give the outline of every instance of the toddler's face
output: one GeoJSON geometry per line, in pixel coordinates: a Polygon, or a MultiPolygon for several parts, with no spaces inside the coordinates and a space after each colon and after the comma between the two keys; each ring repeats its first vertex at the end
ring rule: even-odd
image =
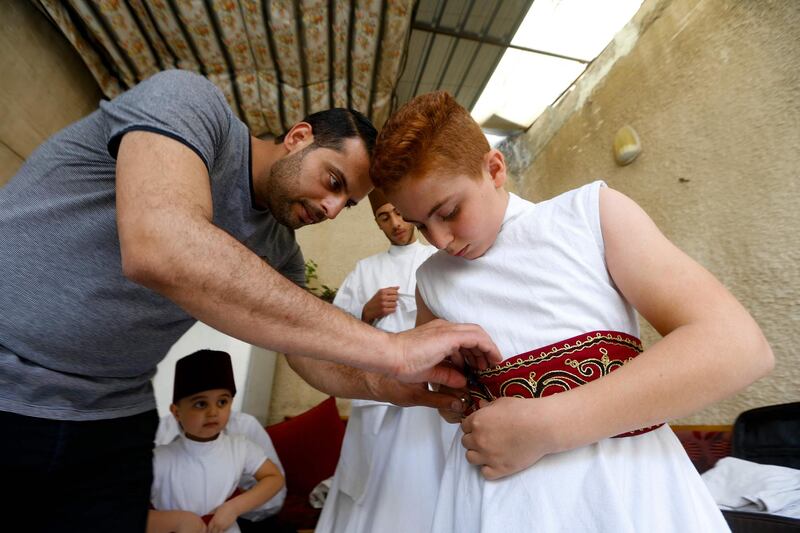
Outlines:
{"type": "Polygon", "coordinates": [[[412,222],[432,245],[454,256],[472,260],[482,256],[493,244],[501,226],[507,202],[507,194],[502,187],[502,182],[492,179],[488,172],[484,172],[479,180],[465,175],[430,175],[406,178],[389,197],[406,221],[412,222]]]}
{"type": "Polygon", "coordinates": [[[195,394],[181,399],[177,404],[172,406],[172,411],[188,438],[198,441],[204,441],[213,440],[225,427],[229,419],[233,399],[231,393],[226,389],[213,389],[195,394]]]}

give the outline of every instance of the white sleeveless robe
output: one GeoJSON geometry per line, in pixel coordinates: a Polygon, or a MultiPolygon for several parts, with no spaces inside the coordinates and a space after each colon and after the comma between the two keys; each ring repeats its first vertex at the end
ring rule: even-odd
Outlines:
{"type": "MultiPolygon", "coordinates": [[[[596,330],[615,330],[639,337],[636,313],[618,291],[606,268],[599,214],[599,192],[602,182],[596,182],[535,205],[512,194],[498,238],[484,256],[470,261],[437,252],[418,271],[418,289],[433,315],[455,322],[477,323],[486,330],[506,358],[596,330]]],[[[631,437],[606,439],[588,446],[548,456],[521,472],[496,481],[485,481],[478,468],[468,463],[459,439],[455,439],[449,451],[431,531],[439,533],[578,532],[638,533],[713,532],[730,530],[677,438],[667,425],[651,432],[631,437]]]]}

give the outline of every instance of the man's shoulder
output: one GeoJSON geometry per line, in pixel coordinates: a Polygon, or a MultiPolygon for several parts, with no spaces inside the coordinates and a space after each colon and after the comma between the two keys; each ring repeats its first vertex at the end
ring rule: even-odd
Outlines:
{"type": "Polygon", "coordinates": [[[204,76],[196,72],[178,69],[167,69],[156,73],[141,82],[139,85],[143,86],[162,87],[176,87],[183,88],[187,87],[221,93],[214,83],[204,76]]]}

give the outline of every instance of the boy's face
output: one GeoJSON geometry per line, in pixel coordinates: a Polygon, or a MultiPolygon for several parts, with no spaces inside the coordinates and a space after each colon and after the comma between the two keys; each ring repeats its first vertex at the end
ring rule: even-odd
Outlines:
{"type": "Polygon", "coordinates": [[[501,226],[507,203],[507,194],[502,186],[505,180],[505,168],[500,153],[494,150],[486,154],[484,168],[479,178],[462,175],[451,175],[430,173],[420,177],[409,177],[403,180],[392,193],[387,195],[406,220],[413,223],[431,244],[451,255],[471,259],[481,257],[494,243],[501,226]]]}
{"type": "Polygon", "coordinates": [[[229,420],[233,397],[228,389],[214,389],[200,392],[180,399],[177,404],[171,404],[170,410],[180,424],[189,439],[199,441],[207,441],[214,440],[225,427],[229,420]]]}
{"type": "Polygon", "coordinates": [[[414,242],[415,238],[414,230],[414,226],[404,220],[394,205],[390,203],[387,203],[376,210],[375,217],[377,223],[380,228],[393,245],[404,246],[414,242]]]}

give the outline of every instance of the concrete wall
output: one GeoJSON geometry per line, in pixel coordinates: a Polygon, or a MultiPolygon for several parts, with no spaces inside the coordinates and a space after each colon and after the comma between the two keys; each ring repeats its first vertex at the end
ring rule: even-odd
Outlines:
{"type": "Polygon", "coordinates": [[[3,74],[0,78],[0,186],[4,185],[16,172],[28,155],[43,141],[55,132],[94,110],[102,96],[98,86],[76,52],[58,30],[27,0],[0,1],[0,70],[3,74]]]}
{"type": "MultiPolygon", "coordinates": [[[[737,396],[687,418],[684,423],[726,424],[744,409],[769,404],[800,400],[800,352],[797,348],[800,323],[800,174],[800,3],[795,0],[747,1],[702,0],[646,1],[634,21],[599,58],[572,92],[513,144],[534,162],[514,176],[524,196],[538,201],[600,177],[641,204],[668,237],[717,276],[741,300],[765,331],[777,358],[776,371],[737,396]],[[644,152],[631,166],[616,166],[611,149],[615,132],[626,123],[634,126],[641,138],[644,152]]],[[[643,335],[650,343],[659,337],[648,325],[643,335]]]]}

